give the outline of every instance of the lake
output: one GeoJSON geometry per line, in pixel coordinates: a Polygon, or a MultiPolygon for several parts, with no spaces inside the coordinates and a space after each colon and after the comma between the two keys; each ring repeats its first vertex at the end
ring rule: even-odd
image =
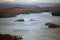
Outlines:
{"type": "Polygon", "coordinates": [[[39,39],[43,40],[47,40],[51,39],[49,40],[54,40],[55,38],[54,39],[50,37],[55,37],[57,38],[60,37],[60,36],[56,36],[59,35],[60,31],[59,32],[60,29],[58,29],[60,28],[56,29],[52,28],[54,29],[49,29],[48,26],[45,26],[45,23],[50,22],[54,23],[58,23],[59,25],[60,21],[59,23],[60,17],[54,16],[51,15],[51,12],[43,12],[41,13],[36,13],[26,14],[22,14],[15,16],[17,17],[7,18],[0,18],[0,33],[4,33],[8,34],[19,35],[21,34],[25,39],[23,40],[38,40],[36,39],[41,40],[39,39]],[[16,22],[18,21],[15,21],[19,19],[24,19],[26,21],[22,22],[16,22]],[[30,21],[30,19],[33,19],[33,21],[30,21]],[[47,38],[48,38],[50,39],[46,39],[47,38]],[[54,35],[55,34],[57,35],[54,35]],[[49,35],[50,35],[50,36],[49,37],[49,35]],[[43,38],[44,38],[45,39],[43,39],[43,38]]]}

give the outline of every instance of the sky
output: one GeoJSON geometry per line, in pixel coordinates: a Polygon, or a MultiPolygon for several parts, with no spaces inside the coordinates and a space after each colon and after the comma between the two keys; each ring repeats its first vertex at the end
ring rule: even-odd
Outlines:
{"type": "Polygon", "coordinates": [[[51,3],[55,2],[56,3],[60,3],[60,0],[0,0],[0,2],[11,2],[22,3],[51,3]]]}

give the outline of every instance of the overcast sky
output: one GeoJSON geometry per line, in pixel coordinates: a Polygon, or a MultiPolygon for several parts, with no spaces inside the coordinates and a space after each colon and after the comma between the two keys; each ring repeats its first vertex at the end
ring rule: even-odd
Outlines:
{"type": "Polygon", "coordinates": [[[60,3],[60,0],[0,0],[0,2],[8,2],[6,1],[11,2],[23,3],[33,3],[33,2],[35,3],[40,2],[38,3],[44,2],[42,3],[46,2],[44,3],[49,3],[53,2],[51,3],[55,2],[60,3]]]}

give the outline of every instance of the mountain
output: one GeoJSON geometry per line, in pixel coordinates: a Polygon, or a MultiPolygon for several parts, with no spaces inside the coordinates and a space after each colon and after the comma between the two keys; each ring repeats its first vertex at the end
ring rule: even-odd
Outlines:
{"type": "Polygon", "coordinates": [[[18,7],[23,5],[21,4],[20,4],[9,2],[1,2],[0,5],[0,7],[18,7]]]}
{"type": "Polygon", "coordinates": [[[56,6],[60,6],[60,3],[35,3],[25,4],[13,2],[0,2],[0,7],[3,7],[1,8],[6,7],[23,7],[21,6],[28,7],[49,7],[56,6]]]}

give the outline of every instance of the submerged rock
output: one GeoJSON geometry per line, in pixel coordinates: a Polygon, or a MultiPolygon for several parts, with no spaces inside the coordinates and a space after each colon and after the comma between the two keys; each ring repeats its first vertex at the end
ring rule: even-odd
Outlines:
{"type": "Polygon", "coordinates": [[[30,19],[27,21],[41,21],[38,19],[30,19]]]}
{"type": "Polygon", "coordinates": [[[35,19],[31,19],[28,21],[37,21],[35,19]]]}
{"type": "Polygon", "coordinates": [[[22,22],[26,21],[23,19],[18,19],[17,21],[22,22]]]}
{"type": "Polygon", "coordinates": [[[60,25],[52,23],[48,23],[44,24],[46,25],[50,28],[60,28],[60,25]]]}

